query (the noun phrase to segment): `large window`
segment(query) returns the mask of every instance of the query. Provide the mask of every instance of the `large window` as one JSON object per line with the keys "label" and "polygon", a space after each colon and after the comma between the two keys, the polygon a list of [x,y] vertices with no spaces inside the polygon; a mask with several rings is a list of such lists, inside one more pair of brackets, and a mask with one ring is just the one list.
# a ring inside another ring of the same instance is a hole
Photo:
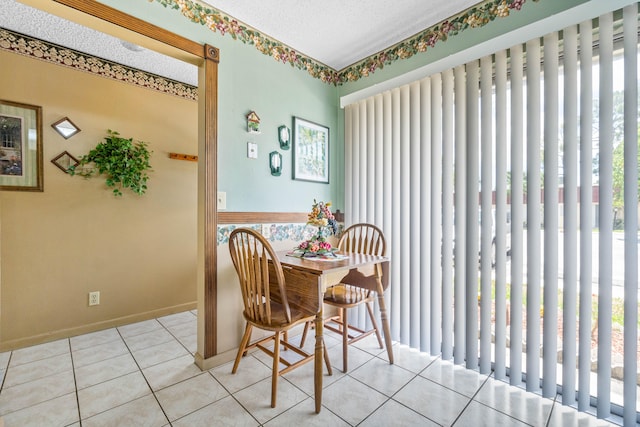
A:
{"label": "large window", "polygon": [[599,417],[621,416],[628,425],[638,420],[638,196],[638,8],[634,5],[606,14],[352,104],[345,108],[346,186],[347,222],[367,221],[381,225],[391,243],[392,273],[389,296],[392,334],[400,342],[504,380],[551,398],[561,391],[563,403],[586,411],[594,407]]}

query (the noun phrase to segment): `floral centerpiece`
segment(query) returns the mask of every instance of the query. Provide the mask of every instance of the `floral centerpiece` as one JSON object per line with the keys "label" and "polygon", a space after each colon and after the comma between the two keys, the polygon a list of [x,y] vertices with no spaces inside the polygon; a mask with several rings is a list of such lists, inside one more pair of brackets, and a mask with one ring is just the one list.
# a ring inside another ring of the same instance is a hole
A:
{"label": "floral centerpiece", "polygon": [[294,249],[294,253],[301,256],[309,257],[321,255],[329,256],[333,255],[336,248],[332,248],[331,243],[326,240],[326,235],[336,234],[338,230],[338,226],[334,216],[330,209],[331,203],[319,201],[314,200],[312,210],[308,215],[307,225],[318,227],[317,233],[308,240],[304,241]]}

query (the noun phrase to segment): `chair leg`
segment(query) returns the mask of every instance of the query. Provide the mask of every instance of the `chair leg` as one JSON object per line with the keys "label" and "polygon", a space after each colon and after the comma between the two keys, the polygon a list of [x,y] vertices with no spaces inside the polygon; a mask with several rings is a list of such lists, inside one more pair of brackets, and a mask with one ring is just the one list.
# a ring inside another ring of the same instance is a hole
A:
{"label": "chair leg", "polygon": [[348,344],[348,337],[347,308],[341,308],[342,325],[343,339],[343,372],[346,373],[347,371],[347,366]]}
{"label": "chair leg", "polygon": [[271,405],[272,409],[276,407],[276,403],[277,387],[279,372],[280,345],[280,331],[276,331],[274,335],[274,348],[273,363],[272,382]]}
{"label": "chair leg", "polygon": [[373,309],[372,308],[371,303],[366,303],[367,310],[369,314],[376,336],[378,340],[379,346],[381,349],[384,348],[382,339],[379,328],[378,327],[377,322],[373,313]]}
{"label": "chair leg", "polygon": [[324,358],[328,373],[328,375],[332,375],[332,369],[329,357],[327,348],[325,343],[324,348]]}
{"label": "chair leg", "polygon": [[[283,340],[286,342],[288,342],[288,331],[284,331],[284,336]],[[286,351],[287,351],[287,346],[283,345],[283,350]]]}
{"label": "chair leg", "polygon": [[305,323],[305,324],[301,339],[300,344],[300,348],[304,347],[304,345],[307,335],[310,326],[310,322]]}
{"label": "chair leg", "polygon": [[246,325],[245,332],[241,341],[236,358],[232,371],[232,375],[236,373],[239,363],[244,353],[248,343],[251,336],[252,327],[248,322]]}

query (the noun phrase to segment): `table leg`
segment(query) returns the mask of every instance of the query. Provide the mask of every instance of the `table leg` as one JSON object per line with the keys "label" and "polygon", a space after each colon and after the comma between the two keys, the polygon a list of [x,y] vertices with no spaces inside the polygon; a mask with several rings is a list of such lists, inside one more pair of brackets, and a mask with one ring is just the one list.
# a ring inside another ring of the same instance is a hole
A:
{"label": "table leg", "polygon": [[315,412],[320,413],[322,402],[322,391],[323,373],[324,351],[323,328],[323,309],[321,308],[319,313],[316,315],[315,324],[316,341],[315,345],[314,366],[314,382],[315,404]]}
{"label": "table leg", "polygon": [[386,303],[384,297],[384,290],[382,284],[382,267],[379,263],[376,265],[377,287],[377,295],[379,306],[383,330],[385,342],[385,347],[386,345],[390,365],[394,363],[392,346],[389,322],[386,309]]}

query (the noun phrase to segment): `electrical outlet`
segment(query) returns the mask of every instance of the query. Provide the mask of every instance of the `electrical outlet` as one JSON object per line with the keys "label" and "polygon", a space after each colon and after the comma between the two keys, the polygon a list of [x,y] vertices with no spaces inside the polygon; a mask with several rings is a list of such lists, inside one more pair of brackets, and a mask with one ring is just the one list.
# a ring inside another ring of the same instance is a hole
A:
{"label": "electrical outlet", "polygon": [[89,292],[89,306],[99,305],[100,303],[100,293],[99,291]]}

